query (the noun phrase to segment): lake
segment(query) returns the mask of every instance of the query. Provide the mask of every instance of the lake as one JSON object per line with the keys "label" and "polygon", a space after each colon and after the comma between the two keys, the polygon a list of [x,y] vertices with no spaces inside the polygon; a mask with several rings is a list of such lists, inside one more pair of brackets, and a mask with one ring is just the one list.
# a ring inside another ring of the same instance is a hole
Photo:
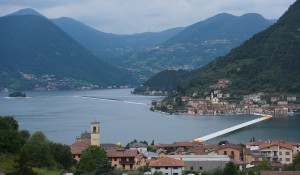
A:
{"label": "lake", "polygon": [[[155,143],[170,143],[176,141],[187,141],[224,129],[256,118],[259,116],[199,116],[177,115],[168,115],[157,112],[152,112],[149,110],[151,101],[160,99],[163,97],[157,97],[133,95],[130,92],[134,89],[113,89],[111,90],[71,91],[47,91],[43,92],[31,91],[25,93],[32,98],[23,99],[7,98],[8,93],[0,93],[0,115],[14,115],[20,126],[20,129],[26,129],[32,132],[39,131],[43,131],[50,140],[57,142],[68,144],[72,144],[77,136],[82,132],[90,130],[90,122],[96,121],[100,121],[100,143],[116,143],[119,141],[124,145],[135,139],[140,140],[145,140],[149,143],[154,139]],[[208,141],[208,143],[216,143],[222,140],[227,140],[234,143],[247,142],[254,136],[257,140],[282,140],[300,142],[300,115],[295,115],[291,116],[285,116],[275,117],[219,137]]]}

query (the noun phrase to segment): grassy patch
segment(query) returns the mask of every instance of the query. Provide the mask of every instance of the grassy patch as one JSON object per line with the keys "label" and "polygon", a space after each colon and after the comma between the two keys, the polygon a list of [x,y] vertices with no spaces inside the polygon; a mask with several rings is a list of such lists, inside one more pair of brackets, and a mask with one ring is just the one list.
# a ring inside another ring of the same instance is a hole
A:
{"label": "grassy patch", "polygon": [[52,170],[48,169],[34,168],[33,167],[34,172],[38,173],[38,175],[59,175],[63,172],[60,170],[50,169]]}
{"label": "grassy patch", "polygon": [[1,152],[0,157],[0,171],[3,172],[10,172],[14,170],[14,162],[15,164],[14,160],[18,157],[16,155],[8,154],[2,154]]}

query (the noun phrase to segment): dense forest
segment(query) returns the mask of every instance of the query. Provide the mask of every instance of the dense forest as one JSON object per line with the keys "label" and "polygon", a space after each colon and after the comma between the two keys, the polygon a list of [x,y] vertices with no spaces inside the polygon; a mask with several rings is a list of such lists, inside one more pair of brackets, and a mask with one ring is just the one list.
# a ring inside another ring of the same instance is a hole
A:
{"label": "dense forest", "polygon": [[264,31],[257,34],[237,48],[233,49],[230,53],[223,57],[220,57],[211,62],[200,70],[196,78],[191,80],[185,90],[179,93],[190,96],[195,95],[199,97],[212,90],[210,86],[216,84],[219,79],[225,78],[230,81],[230,85],[222,90],[238,96],[257,92],[276,93],[295,94],[299,94],[300,86],[300,5],[300,1],[296,1],[282,17],[273,25]]}

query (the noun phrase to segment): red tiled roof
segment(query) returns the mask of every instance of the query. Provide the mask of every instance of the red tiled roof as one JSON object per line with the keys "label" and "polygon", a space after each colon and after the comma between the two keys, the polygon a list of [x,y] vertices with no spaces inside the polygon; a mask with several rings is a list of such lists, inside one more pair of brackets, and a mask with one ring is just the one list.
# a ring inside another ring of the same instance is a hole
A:
{"label": "red tiled roof", "polygon": [[279,146],[293,150],[293,146],[289,144],[285,143],[281,141],[271,141],[273,142],[263,144],[259,146],[259,149],[262,149],[273,146]]}
{"label": "red tiled roof", "polygon": [[219,145],[219,147],[217,149],[219,150],[229,148],[235,149],[240,151],[240,149],[241,149],[239,145],[233,144],[227,144],[223,145]]}
{"label": "red tiled roof", "polygon": [[150,167],[184,167],[185,165],[183,161],[181,160],[179,160],[171,158],[160,158],[162,159],[152,160],[150,161],[149,166]]}
{"label": "red tiled roof", "polygon": [[197,145],[198,144],[200,143],[190,142],[175,142],[171,144],[157,144],[152,146],[152,147],[156,148],[160,148],[175,147],[193,147]]}
{"label": "red tiled roof", "polygon": [[118,150],[108,150],[107,152],[107,156],[110,158],[117,157],[115,158],[128,157],[136,157],[138,155],[138,151],[136,150],[120,149],[116,149]]}
{"label": "red tiled roof", "polygon": [[260,174],[263,175],[300,175],[300,171],[261,171]]}
{"label": "red tiled roof", "polygon": [[106,143],[99,145],[106,150],[110,150],[121,149],[117,146],[119,145],[109,143]]}
{"label": "red tiled roof", "polygon": [[71,145],[70,146],[71,152],[74,156],[76,154],[81,155],[83,151],[85,151],[91,144],[91,143],[90,139],[78,139]]}

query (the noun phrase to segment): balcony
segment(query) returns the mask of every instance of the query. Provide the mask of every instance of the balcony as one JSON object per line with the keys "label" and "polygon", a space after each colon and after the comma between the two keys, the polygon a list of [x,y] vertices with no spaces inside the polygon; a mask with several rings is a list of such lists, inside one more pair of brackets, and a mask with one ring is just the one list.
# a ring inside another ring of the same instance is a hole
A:
{"label": "balcony", "polygon": [[122,160],[118,162],[121,164],[135,164],[135,161],[133,160]]}

